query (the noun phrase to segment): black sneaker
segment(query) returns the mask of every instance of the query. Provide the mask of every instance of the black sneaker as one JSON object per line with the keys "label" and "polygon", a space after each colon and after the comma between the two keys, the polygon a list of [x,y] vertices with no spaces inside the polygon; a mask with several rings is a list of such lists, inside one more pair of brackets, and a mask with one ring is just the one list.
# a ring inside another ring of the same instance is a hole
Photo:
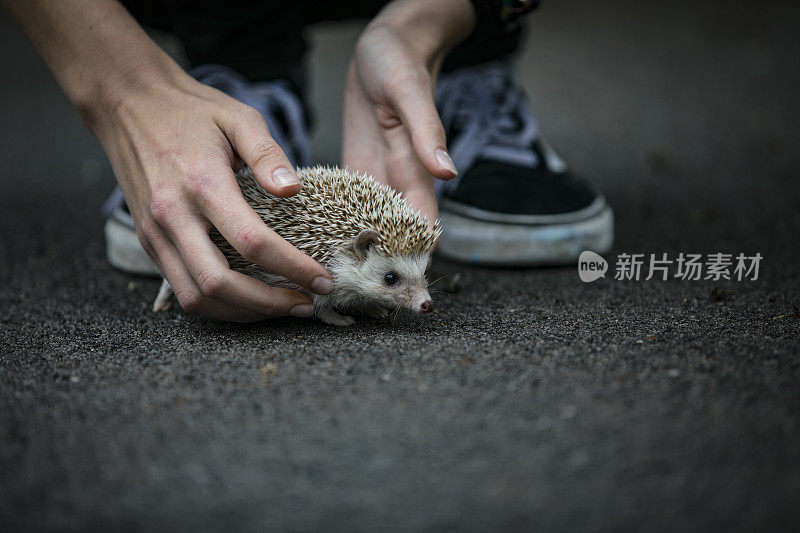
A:
{"label": "black sneaker", "polygon": [[[309,127],[304,106],[300,98],[292,89],[289,83],[282,80],[252,83],[235,71],[222,65],[202,65],[188,72],[199,81],[216,88],[259,111],[265,119],[272,137],[283,150],[294,166],[307,166],[310,162]],[[106,219],[104,229],[107,259],[112,266],[130,274],[160,276],[158,269],[140,245],[132,219],[120,189],[116,188],[105,202],[103,208]]]}
{"label": "black sneaker", "polygon": [[500,61],[441,74],[436,91],[436,103],[447,135],[450,154],[460,172],[458,177],[448,182],[437,182],[441,218],[444,231],[437,251],[447,258],[477,264],[531,266],[575,263],[583,250],[591,250],[601,254],[610,251],[613,240],[613,212],[600,192],[583,179],[568,171],[565,164],[540,135],[536,121],[520,88],[515,85],[508,65]]}

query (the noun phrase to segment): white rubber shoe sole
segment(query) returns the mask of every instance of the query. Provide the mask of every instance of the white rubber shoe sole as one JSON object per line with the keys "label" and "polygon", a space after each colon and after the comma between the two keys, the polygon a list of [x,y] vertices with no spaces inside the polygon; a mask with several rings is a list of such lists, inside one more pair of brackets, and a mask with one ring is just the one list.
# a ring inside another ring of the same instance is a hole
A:
{"label": "white rubber shoe sole", "polygon": [[600,254],[608,253],[613,243],[614,219],[612,209],[601,198],[602,204],[594,207],[580,218],[570,215],[572,221],[561,215],[553,217],[539,217],[540,223],[536,223],[529,217],[519,217],[527,223],[514,223],[515,216],[494,214],[494,218],[503,220],[487,220],[466,215],[468,208],[443,202],[440,214],[443,232],[437,251],[444,258],[467,263],[490,266],[550,266],[576,264],[581,251],[590,250]]}
{"label": "white rubber shoe sole", "polygon": [[[570,214],[571,221],[563,216],[537,218],[538,224],[530,217],[524,218],[524,224],[514,222],[519,217],[485,213],[444,201],[439,215],[444,229],[436,252],[447,259],[468,263],[491,266],[533,266],[566,265],[576,263],[581,252],[588,250],[601,254],[607,253],[613,244],[614,224],[613,211],[604,201],[583,212],[584,217],[577,220]],[[107,220],[104,229],[107,259],[113,267],[130,274],[161,277],[159,270],[140,245],[130,215],[121,208],[115,208]],[[482,218],[490,216],[498,220],[489,221]],[[480,219],[467,214],[478,215]]]}
{"label": "white rubber shoe sole", "polygon": [[160,277],[160,271],[140,245],[131,216],[121,208],[115,208],[107,219],[104,228],[104,232],[106,244],[106,258],[113,267],[130,274],[146,276]]}

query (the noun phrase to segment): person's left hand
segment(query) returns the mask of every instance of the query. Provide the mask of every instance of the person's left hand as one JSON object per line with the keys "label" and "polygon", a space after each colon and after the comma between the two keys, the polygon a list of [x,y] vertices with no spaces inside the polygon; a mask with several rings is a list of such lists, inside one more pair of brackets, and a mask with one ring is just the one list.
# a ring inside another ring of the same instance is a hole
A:
{"label": "person's left hand", "polygon": [[445,54],[457,42],[464,38],[474,24],[474,16],[468,1],[438,3],[429,1],[399,0],[386,7],[365,30],[359,40],[347,74],[344,97],[343,164],[351,170],[366,172],[400,192],[433,223],[438,214],[433,178],[450,179],[458,174],[447,152],[445,134],[434,103],[435,80]]}

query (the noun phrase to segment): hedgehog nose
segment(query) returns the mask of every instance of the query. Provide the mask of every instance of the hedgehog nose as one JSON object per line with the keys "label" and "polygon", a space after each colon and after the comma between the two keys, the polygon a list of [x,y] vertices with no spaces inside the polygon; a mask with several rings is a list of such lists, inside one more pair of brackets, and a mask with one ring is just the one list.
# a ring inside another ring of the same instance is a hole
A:
{"label": "hedgehog nose", "polygon": [[432,311],[433,309],[433,304],[431,300],[424,300],[420,305],[419,313],[428,313]]}

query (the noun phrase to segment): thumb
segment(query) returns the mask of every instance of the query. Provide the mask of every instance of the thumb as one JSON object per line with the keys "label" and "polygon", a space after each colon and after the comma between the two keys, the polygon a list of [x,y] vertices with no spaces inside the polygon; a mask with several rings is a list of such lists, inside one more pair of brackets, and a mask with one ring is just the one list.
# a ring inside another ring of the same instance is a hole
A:
{"label": "thumb", "polygon": [[438,178],[447,180],[456,176],[458,172],[447,150],[445,133],[431,93],[424,84],[409,84],[397,93],[395,100],[396,111],[409,132],[414,150],[422,164],[429,173]]}
{"label": "thumb", "polygon": [[222,118],[220,126],[238,156],[250,167],[257,182],[268,192],[279,197],[288,197],[298,193],[302,186],[300,181],[288,158],[280,147],[271,137],[267,126],[261,114],[251,107],[246,106],[227,113]]}

